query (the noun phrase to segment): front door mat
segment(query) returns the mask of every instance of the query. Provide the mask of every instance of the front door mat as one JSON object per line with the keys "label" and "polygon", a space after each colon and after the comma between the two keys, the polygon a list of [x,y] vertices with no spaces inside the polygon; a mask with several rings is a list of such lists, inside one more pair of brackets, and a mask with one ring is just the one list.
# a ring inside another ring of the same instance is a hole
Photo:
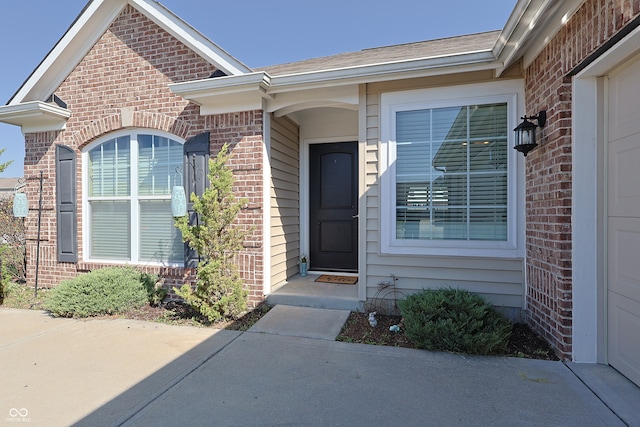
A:
{"label": "front door mat", "polygon": [[322,274],[314,281],[317,282],[332,283],[336,284],[353,285],[357,283],[359,277],[351,276],[346,276],[332,275]]}

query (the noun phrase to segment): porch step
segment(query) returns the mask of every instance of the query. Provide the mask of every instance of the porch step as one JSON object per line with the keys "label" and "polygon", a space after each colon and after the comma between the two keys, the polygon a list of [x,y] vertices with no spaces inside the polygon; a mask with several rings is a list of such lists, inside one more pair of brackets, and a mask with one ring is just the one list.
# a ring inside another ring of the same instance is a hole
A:
{"label": "porch step", "polygon": [[266,302],[270,305],[282,305],[317,308],[358,311],[363,311],[363,302],[358,300],[358,289],[357,285],[347,285],[315,282],[318,274],[310,274],[304,277],[297,275],[288,279],[285,284],[275,289],[267,298]]}
{"label": "porch step", "polygon": [[320,308],[340,310],[359,311],[363,311],[363,303],[356,298],[324,297],[305,295],[301,295],[277,293],[272,293],[267,298],[267,304],[271,306],[280,305],[284,305],[302,307]]}

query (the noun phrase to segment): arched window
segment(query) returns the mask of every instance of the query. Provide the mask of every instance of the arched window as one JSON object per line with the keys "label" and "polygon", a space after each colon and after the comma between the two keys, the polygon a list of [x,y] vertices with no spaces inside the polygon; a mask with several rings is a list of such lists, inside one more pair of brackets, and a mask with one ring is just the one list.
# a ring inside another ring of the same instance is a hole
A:
{"label": "arched window", "polygon": [[179,264],[183,262],[184,248],[179,231],[174,227],[170,201],[171,189],[174,183],[182,184],[182,176],[175,170],[183,164],[183,144],[168,134],[139,130],[114,134],[91,145],[84,153],[85,229],[85,259],[93,261],[121,261],[144,264]]}

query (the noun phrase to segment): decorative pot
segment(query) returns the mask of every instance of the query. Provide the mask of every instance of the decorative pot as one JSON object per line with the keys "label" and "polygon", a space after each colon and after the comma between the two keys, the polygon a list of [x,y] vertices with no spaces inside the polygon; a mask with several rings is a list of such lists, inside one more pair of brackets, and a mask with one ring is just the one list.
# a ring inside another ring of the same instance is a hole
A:
{"label": "decorative pot", "polygon": [[307,263],[305,262],[301,262],[300,265],[300,276],[304,277],[305,276],[307,275]]}

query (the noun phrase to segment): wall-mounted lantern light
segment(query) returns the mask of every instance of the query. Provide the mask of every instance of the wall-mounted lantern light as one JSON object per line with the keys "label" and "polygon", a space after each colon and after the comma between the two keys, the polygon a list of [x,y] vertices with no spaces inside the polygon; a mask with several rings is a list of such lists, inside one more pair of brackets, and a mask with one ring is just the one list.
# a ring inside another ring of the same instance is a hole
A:
{"label": "wall-mounted lantern light", "polygon": [[[543,127],[546,123],[546,110],[542,110],[535,116],[522,116],[523,122],[514,129],[516,139],[514,149],[524,154],[525,156],[538,145],[536,142],[536,127]],[[531,122],[530,120],[537,120],[537,125]]]}

